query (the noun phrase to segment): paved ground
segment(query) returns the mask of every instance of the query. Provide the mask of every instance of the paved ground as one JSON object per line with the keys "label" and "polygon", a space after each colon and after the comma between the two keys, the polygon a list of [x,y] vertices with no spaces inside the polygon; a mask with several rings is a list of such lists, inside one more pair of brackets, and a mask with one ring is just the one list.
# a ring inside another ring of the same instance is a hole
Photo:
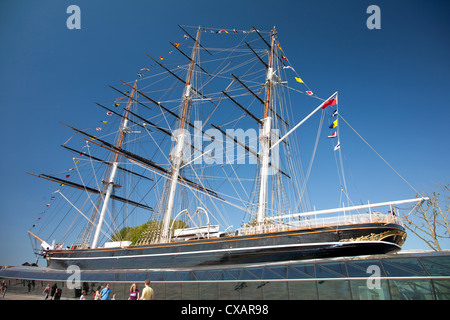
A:
{"label": "paved ground", "polygon": [[[44,301],[44,295],[23,294],[15,293],[10,293],[6,292],[5,296],[3,298],[0,294],[0,301],[3,300],[40,300]],[[61,300],[76,300],[74,299],[68,298],[62,297]],[[51,299],[46,299],[49,300]]]}

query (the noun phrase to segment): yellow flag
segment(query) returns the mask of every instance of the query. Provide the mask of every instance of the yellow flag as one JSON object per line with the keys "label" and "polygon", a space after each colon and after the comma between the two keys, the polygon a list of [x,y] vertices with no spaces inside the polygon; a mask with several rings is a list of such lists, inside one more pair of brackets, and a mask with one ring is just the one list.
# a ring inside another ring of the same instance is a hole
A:
{"label": "yellow flag", "polygon": [[328,127],[331,129],[335,128],[336,126],[337,128],[338,123],[337,125],[337,120],[336,120]]}
{"label": "yellow flag", "polygon": [[304,83],[302,79],[298,77],[295,77],[296,81],[300,83]]}

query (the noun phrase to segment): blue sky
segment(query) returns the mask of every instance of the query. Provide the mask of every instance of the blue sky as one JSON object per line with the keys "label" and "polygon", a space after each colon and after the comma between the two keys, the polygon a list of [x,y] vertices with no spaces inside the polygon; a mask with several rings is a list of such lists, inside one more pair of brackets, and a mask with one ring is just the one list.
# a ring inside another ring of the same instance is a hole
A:
{"label": "blue sky", "polygon": [[[253,26],[269,31],[275,24],[280,42],[292,65],[317,95],[325,98],[337,90],[343,116],[413,187],[423,192],[434,190],[436,185],[450,182],[448,164],[450,145],[447,134],[450,111],[448,100],[450,65],[450,23],[447,17],[450,7],[449,1],[285,1],[248,0],[244,1],[139,1],[111,0],[107,1],[1,0],[0,5],[0,80],[2,123],[0,129],[2,140],[0,210],[0,264],[17,265],[34,259],[26,232],[55,186],[29,176],[24,172],[51,172],[68,156],[59,147],[71,134],[59,121],[83,127],[90,118],[101,113],[93,104],[112,90],[107,87],[121,78],[131,79],[147,59],[144,53],[166,52],[169,42],[183,35],[177,24],[222,28],[249,29]],[[415,197],[415,192],[362,143],[353,137],[351,130],[345,129],[342,139],[348,136],[346,159],[351,170],[349,174],[358,185],[356,197],[374,202]],[[369,30],[366,26],[367,6],[377,4],[381,10],[381,30]],[[76,3],[81,9],[81,30],[68,30],[66,7]],[[323,202],[325,184],[311,184],[309,191],[319,210],[329,207]],[[405,249],[427,248],[410,236]],[[389,173],[379,175],[379,170]]]}

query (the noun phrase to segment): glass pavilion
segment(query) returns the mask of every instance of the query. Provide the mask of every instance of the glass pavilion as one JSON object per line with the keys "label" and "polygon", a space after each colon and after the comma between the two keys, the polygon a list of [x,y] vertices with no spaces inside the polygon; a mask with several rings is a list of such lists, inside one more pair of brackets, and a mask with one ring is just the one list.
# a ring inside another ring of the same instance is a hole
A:
{"label": "glass pavilion", "polygon": [[155,292],[156,299],[167,300],[179,300],[183,299],[196,300],[304,300],[333,300],[337,299],[350,300],[450,300],[450,251],[442,252],[407,252],[395,254],[300,261],[291,261],[279,263],[211,268],[206,267],[189,270],[161,269],[95,271],[80,270],[80,288],[67,289],[67,280],[73,279],[73,273],[65,270],[52,270],[40,267],[16,267],[0,270],[0,278],[9,282],[8,291],[27,293],[29,288],[28,284],[33,283],[31,287],[39,295],[47,284],[57,283],[59,288],[63,288],[63,296],[76,298],[83,288],[87,293],[87,299],[93,299],[93,291],[99,286],[109,283],[113,293],[118,300],[127,299],[130,286],[135,282],[142,291],[146,279],[151,280],[151,285]]}

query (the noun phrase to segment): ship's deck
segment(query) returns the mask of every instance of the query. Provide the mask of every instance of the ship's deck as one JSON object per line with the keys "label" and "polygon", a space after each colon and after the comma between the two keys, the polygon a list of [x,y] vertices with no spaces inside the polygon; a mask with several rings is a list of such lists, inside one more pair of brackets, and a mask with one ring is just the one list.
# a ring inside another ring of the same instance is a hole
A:
{"label": "ship's deck", "polygon": [[329,227],[367,223],[379,223],[404,225],[402,219],[395,215],[389,215],[376,212],[370,212],[372,213],[358,214],[343,214],[338,216],[324,217],[319,217],[312,215],[300,220],[296,220],[292,219],[290,222],[284,223],[271,223],[260,226],[247,226],[243,227],[238,230],[238,235],[249,235],[263,233],[280,232],[285,231],[309,229],[321,227]]}

